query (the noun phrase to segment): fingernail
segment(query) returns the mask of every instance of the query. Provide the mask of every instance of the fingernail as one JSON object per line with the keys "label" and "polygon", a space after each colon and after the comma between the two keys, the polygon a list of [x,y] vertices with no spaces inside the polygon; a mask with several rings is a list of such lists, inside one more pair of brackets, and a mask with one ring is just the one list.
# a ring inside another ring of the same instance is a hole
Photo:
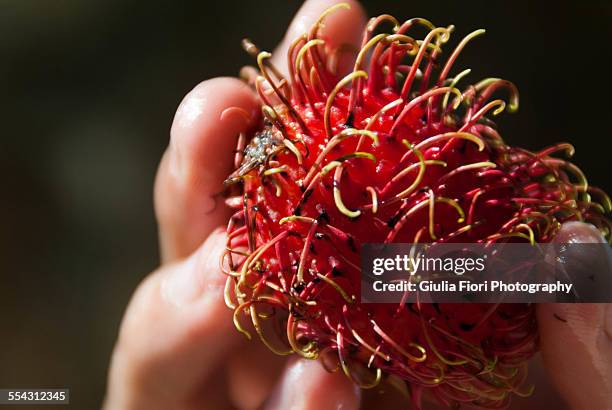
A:
{"label": "fingernail", "polygon": [[605,240],[599,230],[593,225],[587,223],[574,221],[564,223],[554,239],[558,243],[605,243]]}
{"label": "fingernail", "polygon": [[565,222],[553,240],[560,245],[555,250],[555,257],[558,274],[570,279],[573,284],[573,295],[559,295],[557,302],[608,302],[612,293],[612,255],[602,235],[595,226],[581,222]]}
{"label": "fingernail", "polygon": [[[564,243],[606,243],[605,239],[599,230],[593,225],[582,222],[573,222],[565,222],[555,238],[555,242]],[[612,304],[608,303],[604,309],[603,326],[604,331],[609,340],[612,341]],[[589,255],[590,260],[604,259],[601,255]],[[591,275],[601,274],[601,269],[596,269],[591,271]],[[610,279],[611,278],[607,278],[609,283]]]}
{"label": "fingernail", "polygon": [[224,244],[225,230],[219,228],[213,231],[199,249],[197,250],[185,260],[177,264],[171,272],[162,280],[161,287],[162,298],[178,307],[186,306],[201,298],[204,293],[216,298],[223,294],[223,286],[226,279],[219,269],[219,260]]}

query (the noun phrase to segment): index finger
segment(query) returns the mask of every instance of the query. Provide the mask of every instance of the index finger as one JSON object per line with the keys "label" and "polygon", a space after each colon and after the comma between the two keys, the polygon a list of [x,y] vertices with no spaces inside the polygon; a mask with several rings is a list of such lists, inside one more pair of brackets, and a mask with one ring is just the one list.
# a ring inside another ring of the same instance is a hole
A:
{"label": "index finger", "polygon": [[366,14],[357,0],[308,0],[301,7],[289,27],[283,39],[272,54],[272,61],[285,76],[287,75],[287,53],[292,42],[310,30],[312,26],[326,10],[335,5],[345,4],[347,7],[338,7],[324,17],[318,36],[326,41],[326,46],[333,49],[343,45],[352,46],[358,49],[366,22]]}

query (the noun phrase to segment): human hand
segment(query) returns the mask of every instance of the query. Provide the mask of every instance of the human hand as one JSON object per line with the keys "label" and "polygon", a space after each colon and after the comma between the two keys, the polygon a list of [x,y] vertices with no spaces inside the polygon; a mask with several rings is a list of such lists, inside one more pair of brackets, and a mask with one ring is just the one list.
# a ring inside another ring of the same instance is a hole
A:
{"label": "human hand", "polygon": [[[178,110],[172,128],[170,145],[161,162],[156,183],[155,202],[159,226],[162,266],[143,281],[128,307],[113,356],[105,405],[107,409],[267,408],[282,409],[384,407],[407,408],[406,400],[393,394],[379,395],[380,389],[363,395],[340,373],[327,373],[317,362],[300,359],[285,360],[270,353],[259,342],[246,343],[232,325],[231,316],[222,299],[225,278],[219,270],[219,260],[226,243],[224,229],[217,229],[226,222],[229,214],[214,197],[222,188],[222,182],[231,170],[231,159],[237,135],[250,127],[258,116],[259,105],[252,91],[237,79],[218,78],[203,82],[185,97]],[[594,408],[609,408],[611,403],[609,383],[612,378],[612,350],[610,336],[610,318],[606,319],[606,305],[540,305],[538,311],[544,361],[554,385],[573,409]],[[324,32],[337,45],[344,43],[358,45],[366,17],[357,2],[350,2],[352,9],[339,11],[329,16]],[[302,7],[275,55],[277,66],[283,67],[286,48],[295,37],[305,31],[332,2],[310,0]],[[573,224],[563,228],[567,235],[592,239],[589,226]],[[229,107],[240,107],[252,116],[250,120],[238,115],[221,115]],[[538,408],[522,401],[516,401],[517,408]],[[544,402],[550,404],[550,398],[544,397]]]}
{"label": "human hand", "polygon": [[[137,289],[125,314],[112,360],[104,409],[172,409],[257,408],[264,404],[269,408],[319,409],[358,408],[360,393],[341,373],[329,374],[318,362],[280,358],[268,351],[259,343],[247,343],[232,325],[231,311],[223,303],[224,276],[219,269],[219,261],[226,244],[225,226],[229,213],[215,195],[222,190],[222,182],[230,172],[237,135],[252,125],[240,115],[221,115],[229,107],[239,107],[251,114],[253,122],[259,117],[259,105],[252,90],[238,79],[217,78],[201,83],[185,97],[178,109],[172,126],[170,144],[161,161],[155,187],[155,206],[159,227],[162,266],[147,277]],[[364,13],[359,4],[352,2],[351,10],[342,10],[329,17],[329,25],[322,30],[335,42],[357,44],[365,21]],[[331,2],[310,0],[301,8],[276,52],[278,65],[286,66],[280,56],[284,56],[291,40],[311,26]]]}

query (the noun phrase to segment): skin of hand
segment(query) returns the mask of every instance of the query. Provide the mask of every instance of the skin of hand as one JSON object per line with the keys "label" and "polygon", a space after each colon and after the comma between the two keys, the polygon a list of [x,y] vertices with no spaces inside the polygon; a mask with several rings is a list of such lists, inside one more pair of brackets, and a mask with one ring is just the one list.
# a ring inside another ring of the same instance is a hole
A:
{"label": "skin of hand", "polygon": [[[172,125],[170,143],[160,163],[155,186],[155,207],[159,228],[162,266],[146,277],[135,292],[124,316],[112,357],[103,409],[252,409],[316,409],[407,408],[406,399],[388,387],[361,392],[341,372],[327,373],[317,361],[275,356],[258,342],[248,342],[233,328],[232,313],[223,302],[224,277],[219,268],[219,261],[226,239],[224,226],[230,214],[214,195],[222,190],[222,182],[231,171],[236,136],[258,118],[259,106],[254,93],[242,82],[233,78],[216,78],[197,85],[181,102]],[[537,313],[541,334],[542,356],[548,375],[540,371],[535,374],[553,384],[572,409],[612,409],[612,308],[603,304],[539,305]],[[328,17],[322,31],[335,45],[346,43],[358,46],[366,19],[363,9],[356,1],[351,0],[349,10],[340,10]],[[274,63],[286,71],[285,54],[290,42],[309,28],[323,11],[338,1],[308,0],[301,8],[274,54]],[[563,238],[585,242],[600,241],[598,234],[590,225],[574,223],[562,227]],[[558,395],[550,390],[538,395],[544,405],[559,402]],[[239,115],[221,115],[229,107],[239,107],[251,114],[251,121]],[[523,399],[516,408],[543,408]],[[565,320],[555,320],[554,315]]]}

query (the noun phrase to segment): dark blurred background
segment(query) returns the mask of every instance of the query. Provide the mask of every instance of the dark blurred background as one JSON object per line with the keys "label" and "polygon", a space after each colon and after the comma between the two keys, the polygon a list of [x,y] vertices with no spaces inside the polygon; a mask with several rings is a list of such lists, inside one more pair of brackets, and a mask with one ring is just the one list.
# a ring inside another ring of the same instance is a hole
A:
{"label": "dark blurred background", "polygon": [[[240,39],[247,35],[264,49],[273,49],[300,3],[280,1],[199,1],[173,2],[22,0],[0,2],[0,387],[69,387],[73,409],[98,408],[104,392],[108,361],[122,313],[136,284],[157,265],[158,256],[155,224],[151,198],[156,165],[166,145],[173,114],[183,95],[199,82],[210,77],[236,74],[242,65],[252,63],[240,47]],[[611,191],[609,109],[612,4],[607,1],[537,2],[524,0],[493,4],[489,1],[371,1],[364,2],[369,15],[389,12],[401,19],[423,16],[440,25],[456,24],[455,40],[477,28],[488,28],[487,34],[467,47],[455,69],[472,67],[471,81],[490,75],[514,80],[521,92],[521,111],[498,120],[506,141],[535,149],[560,140],[570,140],[578,150],[575,160],[595,184]]]}

